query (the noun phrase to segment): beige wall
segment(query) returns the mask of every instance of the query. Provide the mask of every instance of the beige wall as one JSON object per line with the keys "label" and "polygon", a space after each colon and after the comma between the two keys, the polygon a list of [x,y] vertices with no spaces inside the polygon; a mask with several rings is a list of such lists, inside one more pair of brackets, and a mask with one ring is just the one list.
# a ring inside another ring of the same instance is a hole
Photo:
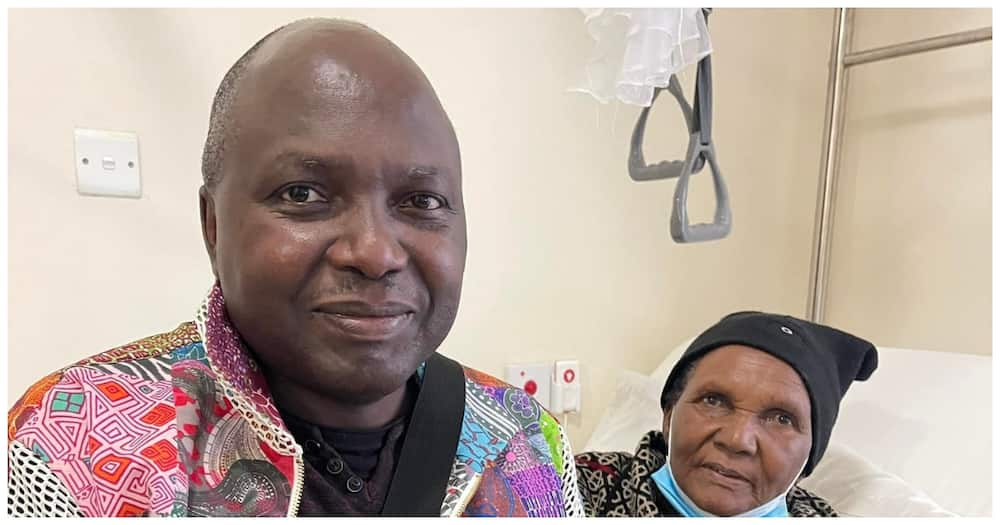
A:
{"label": "beige wall", "polygon": [[[758,308],[804,315],[832,10],[717,10],[711,20],[715,50],[715,133],[720,161],[732,195],[735,226],[725,242],[681,246],[669,240],[668,219],[674,182],[632,183],[623,168],[635,109],[598,108],[589,97],[564,92],[577,77],[591,45],[578,10],[431,11],[278,10],[14,11],[10,12],[9,97],[9,403],[44,373],[103,349],[170,328],[189,318],[212,282],[197,223],[199,160],[211,98],[223,72],[251,43],[277,25],[304,16],[331,15],[360,19],[393,39],[425,69],[456,125],[463,151],[470,244],[463,300],[456,324],[442,351],[475,367],[499,375],[505,363],[580,358],[584,385],[583,413],[568,422],[573,445],[581,447],[601,413],[619,369],[651,370],[669,349],[733,309]],[[140,200],[85,197],[75,194],[72,130],[75,126],[132,131],[139,134],[144,193]],[[667,104],[654,110],[647,155],[654,159],[683,154],[686,139],[677,110]],[[711,189],[706,176],[695,181],[691,205],[696,219],[710,216]]]}
{"label": "beige wall", "polygon": [[[992,129],[991,43],[982,43],[859,66],[850,70],[843,157],[835,209],[827,322],[864,334],[880,345],[991,355],[991,185]],[[863,9],[855,13],[854,51],[992,25],[990,9]]]}

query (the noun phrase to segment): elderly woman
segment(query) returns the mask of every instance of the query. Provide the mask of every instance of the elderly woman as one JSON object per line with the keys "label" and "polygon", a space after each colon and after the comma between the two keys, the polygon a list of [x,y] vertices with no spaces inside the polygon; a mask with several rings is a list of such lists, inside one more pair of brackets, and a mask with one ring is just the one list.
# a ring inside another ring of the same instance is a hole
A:
{"label": "elderly woman", "polygon": [[579,484],[588,516],[729,516],[752,517],[837,516],[828,503],[795,484],[811,473],[824,454],[837,416],[840,401],[853,380],[866,380],[877,367],[877,352],[872,343],[838,330],[787,316],[742,311],[725,317],[694,340],[670,373],[662,392],[663,430],[646,433],[633,456],[626,453],[584,453],[576,456]]}

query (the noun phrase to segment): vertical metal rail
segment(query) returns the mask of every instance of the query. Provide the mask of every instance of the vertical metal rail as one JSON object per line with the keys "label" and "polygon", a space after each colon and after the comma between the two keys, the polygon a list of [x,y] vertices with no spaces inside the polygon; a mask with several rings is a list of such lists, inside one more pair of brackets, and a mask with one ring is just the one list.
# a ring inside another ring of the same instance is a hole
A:
{"label": "vertical metal rail", "polygon": [[822,169],[818,188],[807,311],[808,319],[815,322],[822,322],[826,287],[828,279],[829,255],[833,197],[836,186],[836,165],[839,159],[839,149],[843,119],[844,92],[846,88],[846,72],[844,61],[847,51],[852,13],[848,8],[837,8],[836,13],[829,67],[825,120],[826,124],[823,143]]}
{"label": "vertical metal rail", "polygon": [[988,27],[897,44],[853,53],[848,52],[853,26],[854,9],[840,8],[836,11],[827,90],[826,113],[821,176],[818,187],[807,310],[807,317],[812,321],[821,323],[824,319],[827,286],[829,281],[830,250],[833,222],[833,209],[838,177],[846,106],[847,68],[877,61],[992,40],[992,28]]}

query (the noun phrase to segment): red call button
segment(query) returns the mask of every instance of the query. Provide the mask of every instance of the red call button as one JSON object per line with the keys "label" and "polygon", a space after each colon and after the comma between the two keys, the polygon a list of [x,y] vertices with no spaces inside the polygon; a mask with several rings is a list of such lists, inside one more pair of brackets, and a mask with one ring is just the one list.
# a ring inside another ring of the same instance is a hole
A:
{"label": "red call button", "polygon": [[563,378],[566,383],[572,383],[575,378],[575,372],[571,369],[566,369],[563,375]]}
{"label": "red call button", "polygon": [[530,395],[534,395],[537,391],[537,383],[533,380],[528,380],[524,385],[524,391]]}

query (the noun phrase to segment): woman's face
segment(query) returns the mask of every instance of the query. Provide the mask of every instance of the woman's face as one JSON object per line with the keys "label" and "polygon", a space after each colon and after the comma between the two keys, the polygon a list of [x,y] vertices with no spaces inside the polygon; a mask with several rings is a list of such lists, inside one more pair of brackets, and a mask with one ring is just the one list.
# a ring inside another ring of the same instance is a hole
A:
{"label": "woman's face", "polygon": [[811,448],[810,400],[799,375],[785,362],[764,352],[743,345],[728,345],[714,350],[702,357],[692,372],[677,403],[664,414],[664,434],[670,438],[668,445],[672,472],[678,484],[697,506],[715,515],[729,516],[748,511],[769,501],[785,491],[801,472]]}

